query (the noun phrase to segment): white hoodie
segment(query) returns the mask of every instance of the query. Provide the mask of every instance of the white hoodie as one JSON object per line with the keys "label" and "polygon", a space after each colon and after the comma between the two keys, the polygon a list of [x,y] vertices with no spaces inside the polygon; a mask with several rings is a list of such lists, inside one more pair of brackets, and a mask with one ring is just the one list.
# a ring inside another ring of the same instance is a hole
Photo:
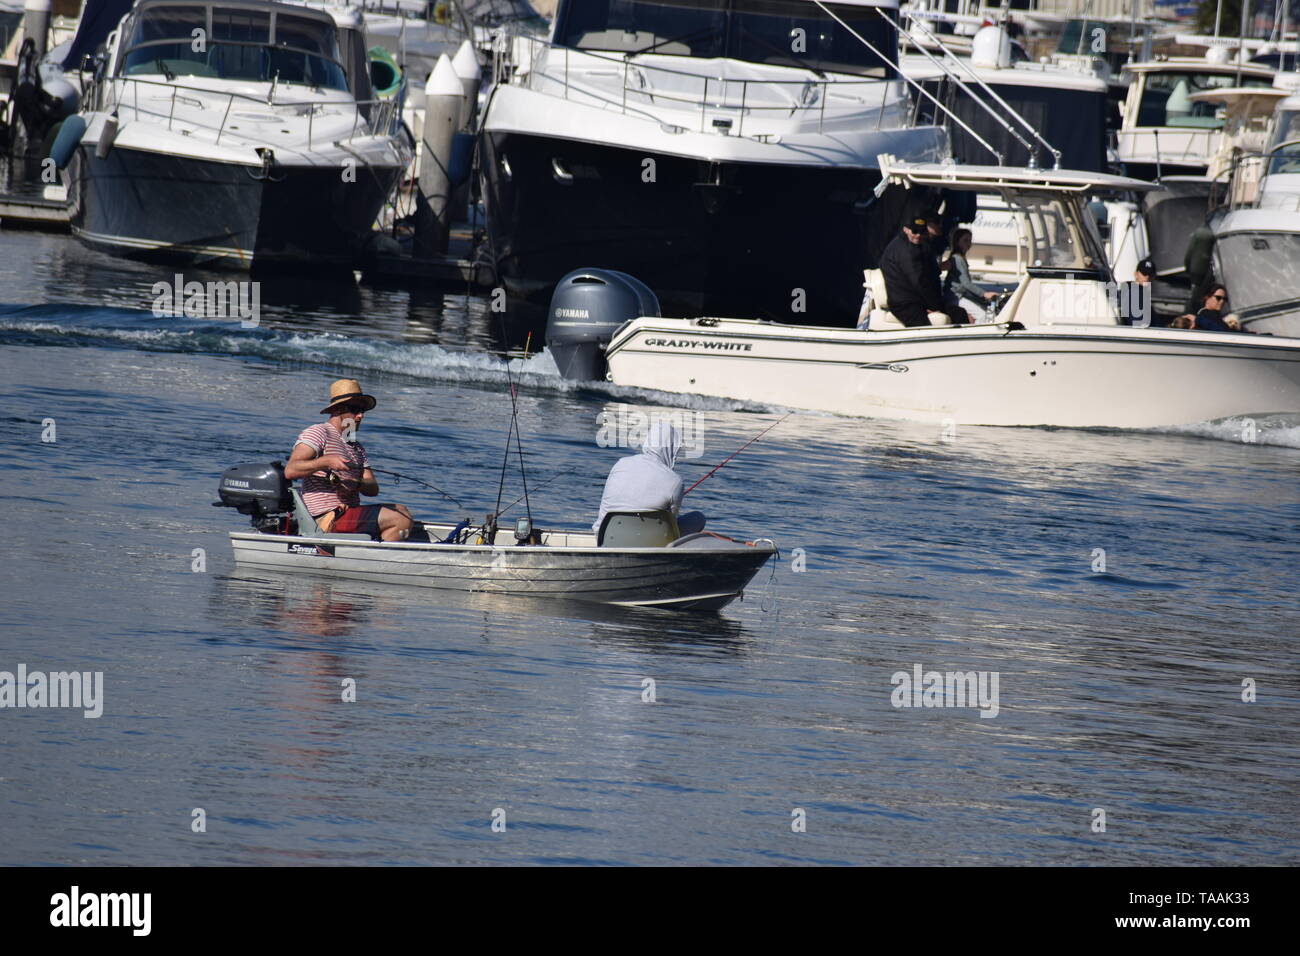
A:
{"label": "white hoodie", "polygon": [[655,421],[648,428],[641,453],[625,457],[616,462],[607,478],[593,531],[598,534],[601,523],[607,512],[668,510],[677,515],[682,501],[684,482],[673,469],[682,442],[673,424]]}

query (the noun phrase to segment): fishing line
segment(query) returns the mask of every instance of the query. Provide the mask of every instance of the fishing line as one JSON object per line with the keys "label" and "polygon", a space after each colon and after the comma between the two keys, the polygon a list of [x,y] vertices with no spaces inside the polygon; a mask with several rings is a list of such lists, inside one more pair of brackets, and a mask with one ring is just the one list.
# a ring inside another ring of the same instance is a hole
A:
{"label": "fishing line", "polygon": [[[515,439],[524,491],[523,500],[525,501],[528,518],[531,525],[532,516],[520,435],[518,430],[516,391],[508,357],[505,366],[510,394],[512,415],[510,428],[508,431],[498,492],[495,514],[499,514],[500,503],[503,492],[505,473],[508,463],[511,437]],[[503,314],[499,321],[503,343],[508,343]],[[531,330],[527,337],[524,356],[526,361],[531,341]]]}
{"label": "fishing line", "polygon": [[794,412],[789,412],[750,439],[738,449],[690,486],[682,495],[688,494],[700,484],[719,470],[746,448],[789,417]]}
{"label": "fishing line", "polygon": [[424,486],[433,490],[462,508],[466,507],[459,500],[432,484],[416,477],[383,469],[371,467],[371,471],[378,474],[384,474],[400,480],[408,480]]}

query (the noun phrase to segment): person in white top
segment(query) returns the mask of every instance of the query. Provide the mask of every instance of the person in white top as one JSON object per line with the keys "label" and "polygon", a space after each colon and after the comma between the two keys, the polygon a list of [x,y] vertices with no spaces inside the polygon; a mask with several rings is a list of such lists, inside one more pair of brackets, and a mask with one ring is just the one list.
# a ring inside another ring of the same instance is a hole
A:
{"label": "person in white top", "polygon": [[705,516],[698,511],[679,514],[684,491],[684,481],[673,469],[682,444],[680,436],[672,424],[656,420],[649,427],[640,453],[622,458],[612,468],[606,481],[593,531],[597,534],[607,512],[668,510],[675,515],[681,535],[702,532],[706,522]]}

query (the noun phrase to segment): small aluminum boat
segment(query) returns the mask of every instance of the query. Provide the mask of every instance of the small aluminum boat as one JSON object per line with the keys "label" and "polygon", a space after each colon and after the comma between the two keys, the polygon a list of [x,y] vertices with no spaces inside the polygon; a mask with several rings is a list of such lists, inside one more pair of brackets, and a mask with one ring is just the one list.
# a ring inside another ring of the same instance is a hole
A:
{"label": "small aluminum boat", "polygon": [[365,535],[320,533],[277,463],[234,466],[221,478],[219,506],[234,507],[251,517],[255,530],[229,534],[238,565],[456,590],[559,598],[617,605],[713,611],[734,601],[777,550],[770,538],[744,542],[709,533],[685,535],[667,534],[663,513],[613,515],[606,520],[601,544],[592,532],[538,530],[519,543],[509,528],[486,532],[443,523],[423,523],[430,541],[379,542]]}

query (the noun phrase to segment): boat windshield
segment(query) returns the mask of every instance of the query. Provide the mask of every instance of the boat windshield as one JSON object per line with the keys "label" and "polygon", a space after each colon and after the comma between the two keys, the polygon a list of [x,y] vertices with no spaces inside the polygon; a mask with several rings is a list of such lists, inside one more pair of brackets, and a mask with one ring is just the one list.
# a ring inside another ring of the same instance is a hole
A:
{"label": "boat windshield", "polygon": [[[177,6],[148,8],[136,22],[122,70],[123,75],[196,76],[267,82],[272,80],[338,90],[348,90],[346,75],[338,60],[338,42],[334,25],[328,22],[277,11],[273,36],[267,11],[233,8],[224,9],[199,6]],[[211,8],[210,36],[207,18]]]}
{"label": "boat windshield", "polygon": [[876,9],[895,20],[897,11],[869,6],[827,3],[827,7],[884,56],[878,56],[824,11],[807,0],[573,0],[561,9],[555,33],[556,44],[577,49],[631,54],[644,53],[703,58],[728,58],[757,63],[809,68],[814,70],[884,77],[891,76],[897,59],[896,33]]}
{"label": "boat windshield", "polygon": [[1268,168],[1269,175],[1300,173],[1300,110],[1285,110],[1278,113],[1269,147],[1271,152]]}
{"label": "boat windshield", "polygon": [[1025,237],[1028,244],[1028,265],[1032,268],[1085,271],[1104,271],[1106,260],[1098,234],[1084,225],[1085,219],[1074,196],[1065,197],[1052,193],[1017,193],[1006,196],[1007,203],[1019,213],[1025,228]]}
{"label": "boat windshield", "polygon": [[[1184,71],[1169,71],[1151,72],[1146,75],[1138,111],[1137,127],[1174,127],[1219,130],[1223,125],[1223,120],[1217,116],[1219,106],[1214,103],[1201,103],[1190,101],[1190,95],[1201,91],[1236,87],[1238,82],[1232,73],[1206,73],[1189,69]],[[1271,79],[1264,77],[1242,76],[1240,85],[1246,87],[1271,87]]]}

